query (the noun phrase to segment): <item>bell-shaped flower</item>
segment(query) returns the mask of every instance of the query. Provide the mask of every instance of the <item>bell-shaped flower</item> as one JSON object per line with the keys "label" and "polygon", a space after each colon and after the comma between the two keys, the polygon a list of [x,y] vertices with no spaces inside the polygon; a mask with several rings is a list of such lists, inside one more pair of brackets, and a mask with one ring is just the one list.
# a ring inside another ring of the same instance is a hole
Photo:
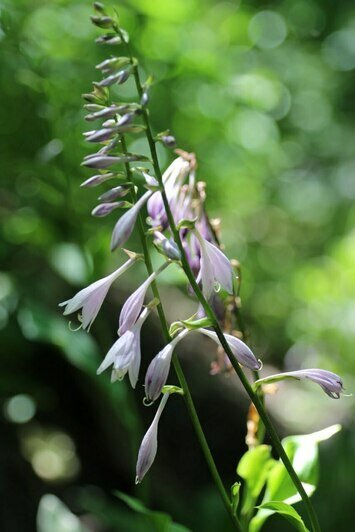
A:
{"label": "bell-shaped flower", "polygon": [[134,324],[135,323],[143,305],[145,296],[148,289],[150,285],[156,278],[170,263],[169,261],[166,261],[157,271],[152,273],[146,280],[126,301],[122,308],[119,319],[119,325],[118,334],[120,335],[124,334],[127,330],[131,329]]}
{"label": "bell-shaped flower", "polygon": [[147,370],[145,380],[145,391],[146,399],[151,402],[155,401],[159,396],[167,380],[170,369],[171,361],[173,352],[178,342],[184,338],[188,334],[189,330],[185,329],[179,334],[156,355],[152,360]]}
{"label": "bell-shaped flower", "polygon": [[97,374],[100,374],[110,366],[113,366],[111,378],[111,382],[123,379],[128,371],[130,382],[132,387],[135,388],[138,378],[141,359],[140,336],[142,326],[150,312],[150,308],[145,308],[137,321],[131,329],[126,331],[112,346],[97,371]]}
{"label": "bell-shaped flower", "polygon": [[206,299],[210,299],[216,287],[221,286],[231,295],[233,292],[233,274],[230,262],[220,249],[205,239],[196,231],[195,233],[199,241],[200,245],[201,258],[200,261],[200,270],[197,281],[202,283],[202,291]]}
{"label": "bell-shaped flower", "polygon": [[288,379],[302,380],[307,379],[312,381],[320,386],[328,396],[335,399],[339,399],[340,395],[344,391],[342,379],[336,374],[327,370],[319,369],[306,369],[302,370],[292,371],[273,375],[256,381],[254,385],[258,386],[264,384],[272,383]]}
{"label": "bell-shaped flower", "polygon": [[[261,361],[257,360],[255,356],[249,347],[241,340],[229,334],[224,334],[227,342],[233,354],[236,358],[239,364],[250,369],[255,371],[261,369],[262,365]],[[202,328],[198,330],[203,334],[214,340],[217,344],[221,345],[217,334],[213,331],[206,329]]]}
{"label": "bell-shaped flower", "polygon": [[152,192],[148,191],[126,212],[122,215],[118,221],[115,226],[112,234],[111,245],[111,251],[113,251],[118,247],[123,245],[128,239],[133,231],[138,215],[140,210],[147,201],[152,194]]}
{"label": "bell-shaped flower", "polygon": [[89,330],[99,311],[110,287],[114,281],[134,264],[136,258],[131,258],[113,273],[93,283],[80,291],[72,298],[59,304],[59,306],[65,306],[63,314],[68,315],[81,309],[82,309],[81,320],[83,329],[89,331]]}
{"label": "bell-shaped flower", "polygon": [[157,452],[157,442],[158,426],[160,418],[170,394],[165,393],[161,401],[152,423],[146,433],[143,439],[139,450],[136,468],[136,478],[135,480],[136,484],[141,482],[153,463]]}
{"label": "bell-shaped flower", "polygon": [[[162,178],[166,194],[171,208],[173,209],[172,203],[174,203],[178,197],[180,189],[190,171],[190,164],[182,157],[177,157],[170,165],[163,174]],[[154,193],[148,202],[147,209],[153,226],[160,226],[165,229],[168,224],[164,205],[161,194],[159,191]]]}

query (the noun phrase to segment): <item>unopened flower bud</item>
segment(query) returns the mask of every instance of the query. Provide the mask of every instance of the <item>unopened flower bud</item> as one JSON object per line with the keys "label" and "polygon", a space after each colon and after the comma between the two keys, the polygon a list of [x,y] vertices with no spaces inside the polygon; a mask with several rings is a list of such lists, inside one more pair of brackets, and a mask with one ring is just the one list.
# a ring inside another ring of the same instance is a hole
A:
{"label": "unopened flower bud", "polygon": [[100,204],[94,208],[91,214],[96,217],[104,217],[111,213],[112,211],[116,209],[124,206],[126,202],[116,202],[112,203],[104,203]]}
{"label": "unopened flower bud", "polygon": [[140,103],[143,107],[147,105],[149,101],[149,97],[148,92],[144,91],[146,92],[143,92]]}
{"label": "unopened flower bud", "polygon": [[124,66],[130,63],[130,58],[128,57],[114,57],[107,59],[97,65],[96,64],[96,68],[106,74],[111,74],[122,68]]}
{"label": "unopened flower bud", "polygon": [[145,435],[143,439],[139,450],[136,468],[136,484],[141,482],[153,463],[157,452],[157,437],[159,420],[170,394],[166,393],[163,397],[151,425]]}
{"label": "unopened flower bud", "polygon": [[134,117],[134,113],[126,113],[119,119],[117,125],[118,127],[129,124],[131,123]]}
{"label": "unopened flower bud", "polygon": [[93,4],[93,8],[99,13],[104,15],[105,14],[106,14],[104,5],[100,2],[94,2]]}
{"label": "unopened flower bud", "polygon": [[102,108],[100,105],[99,109],[95,112],[91,114],[85,116],[86,121],[92,121],[98,119],[103,119],[110,118],[114,116],[115,116],[118,111],[118,107],[114,105],[111,106]]}
{"label": "unopened flower bud", "polygon": [[129,77],[130,73],[130,69],[125,69],[127,70],[122,70],[116,74],[111,75],[96,83],[100,87],[106,87],[110,86],[114,84],[123,84]]}
{"label": "unopened flower bud", "polygon": [[79,185],[82,187],[93,187],[97,186],[106,181],[113,178],[116,175],[113,173],[106,173],[108,174],[103,174],[95,175],[91,177]]}
{"label": "unopened flower bud", "polygon": [[113,33],[108,33],[110,34],[106,34],[99,37],[95,40],[96,43],[101,44],[113,45],[120,44],[122,41],[120,37],[117,34]]}
{"label": "unopened flower bud", "polygon": [[116,224],[113,231],[111,241],[111,251],[114,251],[118,247],[122,246],[128,239],[132,233],[140,210],[146,202],[151,195],[151,192],[149,191],[140,198],[133,206],[133,207],[123,214]]}
{"label": "unopened flower bud", "polygon": [[185,329],[178,335],[155,356],[148,367],[145,379],[145,392],[147,400],[154,401],[159,397],[163,387],[166,383],[170,369],[172,355],[176,345],[181,340],[188,334],[189,330]]}
{"label": "unopened flower bud", "polygon": [[102,142],[107,140],[114,136],[116,134],[116,130],[113,128],[104,128],[93,132],[89,132],[92,133],[85,138],[89,142]]}
{"label": "unopened flower bud", "polygon": [[111,18],[112,17],[104,16],[90,16],[92,23],[98,27],[103,28],[108,28],[112,27],[113,21]]}
{"label": "unopened flower bud", "polygon": [[88,158],[85,158],[83,162],[82,161],[82,166],[86,166],[92,168],[100,169],[104,169],[117,163],[121,162],[121,158],[119,157],[100,155],[95,155]]}
{"label": "unopened flower bud", "polygon": [[101,195],[98,199],[100,201],[106,202],[110,202],[118,198],[121,198],[127,195],[129,191],[129,187],[120,186],[116,186],[118,187],[113,188]]}
{"label": "unopened flower bud", "polygon": [[161,137],[161,141],[163,142],[166,147],[171,148],[175,148],[176,146],[176,140],[174,136],[170,135],[165,135]]}

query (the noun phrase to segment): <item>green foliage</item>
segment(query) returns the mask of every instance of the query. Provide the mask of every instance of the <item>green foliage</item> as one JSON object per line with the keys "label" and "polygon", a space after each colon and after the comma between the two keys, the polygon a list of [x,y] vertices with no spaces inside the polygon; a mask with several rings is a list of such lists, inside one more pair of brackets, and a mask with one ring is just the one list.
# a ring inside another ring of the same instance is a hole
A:
{"label": "green foliage", "polygon": [[[275,512],[283,516],[292,523],[293,526],[300,532],[309,532],[304,523],[301,517],[293,507],[283,502],[277,501],[272,501],[262,504],[259,508],[265,511],[271,510],[271,514]],[[250,532],[253,532],[253,530],[257,530],[252,525]]]}
{"label": "green foliage", "polygon": [[[307,530],[298,514],[290,505],[300,501],[300,497],[282,462],[272,458],[270,446],[260,445],[245,453],[238,464],[237,473],[245,482],[243,488],[243,496],[241,510],[242,519],[248,523],[250,519],[250,531],[259,532],[267,518],[276,512],[289,517],[299,530]],[[312,495],[317,486],[319,465],[318,448],[319,443],[330,438],[340,430],[340,425],[335,425],[311,434],[296,436],[290,436],[283,439],[282,443],[288,456],[308,495]],[[262,503],[258,508],[256,515],[251,519],[255,503],[261,495],[265,484],[266,487]]]}
{"label": "green foliage", "polygon": [[115,495],[124,502],[135,512],[143,515],[146,519],[147,529],[156,532],[188,532],[187,528],[179,524],[173,522],[170,516],[162,512],[154,511],[147,509],[142,502],[121,492],[115,492]]}

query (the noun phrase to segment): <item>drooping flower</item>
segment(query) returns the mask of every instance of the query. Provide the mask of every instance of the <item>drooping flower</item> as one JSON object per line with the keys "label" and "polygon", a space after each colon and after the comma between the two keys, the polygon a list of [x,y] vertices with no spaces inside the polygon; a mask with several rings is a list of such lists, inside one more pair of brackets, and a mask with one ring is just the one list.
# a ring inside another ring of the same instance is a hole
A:
{"label": "drooping flower", "polygon": [[88,332],[99,311],[110,287],[114,281],[133,265],[136,260],[134,257],[130,259],[113,273],[93,283],[80,291],[72,298],[59,304],[59,306],[65,306],[63,314],[68,315],[82,309],[81,318],[82,328]]}
{"label": "drooping flower", "polygon": [[[252,370],[257,370],[261,369],[262,365],[261,361],[257,360],[255,356],[249,347],[241,340],[229,334],[224,334],[228,344],[232,352],[236,358],[239,364]],[[213,331],[206,329],[202,328],[198,330],[203,334],[214,340],[218,345],[221,345],[217,334]]]}
{"label": "drooping flower", "polygon": [[150,191],[148,191],[125,213],[119,219],[115,226],[112,234],[111,245],[111,251],[113,251],[118,247],[123,245],[128,239],[133,231],[138,215],[140,210],[150,197],[153,193]]}
{"label": "drooping flower", "polygon": [[156,355],[152,360],[147,370],[145,380],[145,394],[148,401],[153,402],[158,398],[167,380],[170,369],[171,361],[173,352],[178,342],[184,338],[188,334],[189,330],[185,329],[179,334]]}
{"label": "drooping flower", "polygon": [[195,233],[199,241],[201,254],[200,270],[197,281],[201,281],[203,293],[207,300],[211,298],[216,286],[221,285],[229,294],[233,294],[233,274],[230,262],[220,249],[205,239],[196,231]]}
{"label": "drooping flower", "polygon": [[97,371],[97,374],[100,374],[110,366],[113,366],[111,378],[111,382],[123,379],[128,371],[130,382],[132,387],[135,388],[138,378],[141,359],[140,336],[141,328],[143,324],[150,312],[150,308],[145,308],[136,322],[131,329],[126,331],[112,346]]}
{"label": "drooping flower", "polygon": [[165,261],[159,269],[151,274],[146,280],[126,301],[122,308],[119,319],[119,325],[118,334],[120,335],[124,334],[127,330],[131,329],[134,324],[135,323],[143,305],[145,296],[148,289],[150,285],[156,278],[170,263],[169,261]]}
{"label": "drooping flower", "polygon": [[[172,209],[174,212],[174,204],[178,201],[181,188],[190,170],[190,164],[182,157],[177,157],[166,170],[163,175],[162,178],[167,198]],[[167,218],[161,194],[159,191],[154,193],[147,203],[147,207],[148,213],[152,221],[152,226],[160,226],[165,229],[167,226]]]}
{"label": "drooping flower", "polygon": [[343,391],[343,382],[340,376],[327,370],[319,369],[305,369],[303,370],[292,371],[273,375],[256,381],[254,385],[258,386],[264,384],[276,382],[283,380],[289,379],[302,380],[307,379],[312,381],[320,386],[328,396],[334,399],[339,399],[340,395]]}
{"label": "drooping flower", "polygon": [[141,482],[153,463],[157,452],[157,444],[158,424],[162,413],[170,394],[166,392],[163,396],[159,406],[152,423],[146,433],[143,439],[139,450],[136,468],[136,484]]}

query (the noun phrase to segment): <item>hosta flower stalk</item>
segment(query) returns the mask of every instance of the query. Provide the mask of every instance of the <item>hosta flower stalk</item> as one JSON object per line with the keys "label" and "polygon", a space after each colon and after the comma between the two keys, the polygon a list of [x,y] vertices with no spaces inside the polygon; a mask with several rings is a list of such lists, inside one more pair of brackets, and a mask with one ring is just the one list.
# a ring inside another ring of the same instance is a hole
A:
{"label": "hosta flower stalk", "polygon": [[[118,45],[124,48],[122,56],[115,52],[98,64],[96,68],[103,76],[101,80],[93,82],[93,91],[84,95],[87,121],[96,125],[84,135],[89,145],[97,144],[96,152],[86,156],[81,164],[87,169],[95,169],[95,175],[86,179],[81,186],[85,188],[103,186],[109,181],[114,183],[98,197],[100,202],[92,211],[95,217],[114,216],[117,208],[128,208],[114,224],[111,240],[111,251],[118,249],[129,239],[137,224],[148,276],[124,303],[119,319],[119,336],[107,353],[97,371],[98,375],[112,367],[111,382],[121,381],[128,372],[132,388],[136,387],[139,376],[141,357],[140,333],[146,319],[156,305],[166,344],[150,362],[145,377],[145,389],[146,401],[153,402],[164,392],[172,361],[176,370],[189,413],[204,455],[222,499],[236,529],[242,529],[214,462],[196,412],[189,388],[174,350],[177,344],[192,330],[197,330],[214,341],[224,351],[264,424],[275,450],[281,458],[307,509],[313,532],[319,532],[317,520],[305,490],[292,465],[268,416],[259,391],[255,390],[242,368],[247,368],[256,372],[262,369],[262,363],[245,343],[232,333],[236,326],[239,301],[234,291],[234,277],[232,263],[221,248],[219,222],[210,220],[205,208],[206,184],[198,180],[196,155],[177,148],[175,158],[162,174],[155,145],[159,141],[169,148],[175,147],[176,140],[169,130],[153,135],[147,110],[151,78],[141,82],[137,59],[132,56],[128,42],[128,35],[120,26],[117,16],[108,14],[100,3],[95,3],[96,14],[92,22],[106,32],[97,39],[98,44],[114,49]],[[192,318],[177,316],[170,333],[157,283],[158,275],[170,264],[181,270],[187,282],[189,295],[195,297],[196,311]],[[97,315],[112,283],[135,262],[135,257],[110,275],[94,283],[63,304],[65,315],[82,309],[82,324],[84,329],[89,329]],[[328,395],[338,398],[343,389],[342,380],[336,374],[323,370],[299,370],[256,380],[255,387],[284,378],[307,379],[319,384]],[[164,393],[152,423],[143,439],[138,455],[136,481],[140,483],[156,458],[158,423],[170,394]],[[115,85],[116,95],[129,78],[133,79],[137,90],[137,102],[121,102],[111,98],[111,87]],[[131,153],[127,150],[126,136],[144,134],[150,150],[150,158],[144,155]],[[165,262],[157,269],[153,270],[148,241],[153,243]],[[154,302],[143,308],[145,297],[150,286],[153,292]],[[146,167],[133,166],[139,163],[152,163],[153,176]],[[146,191],[141,191],[142,175]],[[143,214],[146,209],[148,216],[145,223]],[[128,201],[117,201],[127,195]]]}

